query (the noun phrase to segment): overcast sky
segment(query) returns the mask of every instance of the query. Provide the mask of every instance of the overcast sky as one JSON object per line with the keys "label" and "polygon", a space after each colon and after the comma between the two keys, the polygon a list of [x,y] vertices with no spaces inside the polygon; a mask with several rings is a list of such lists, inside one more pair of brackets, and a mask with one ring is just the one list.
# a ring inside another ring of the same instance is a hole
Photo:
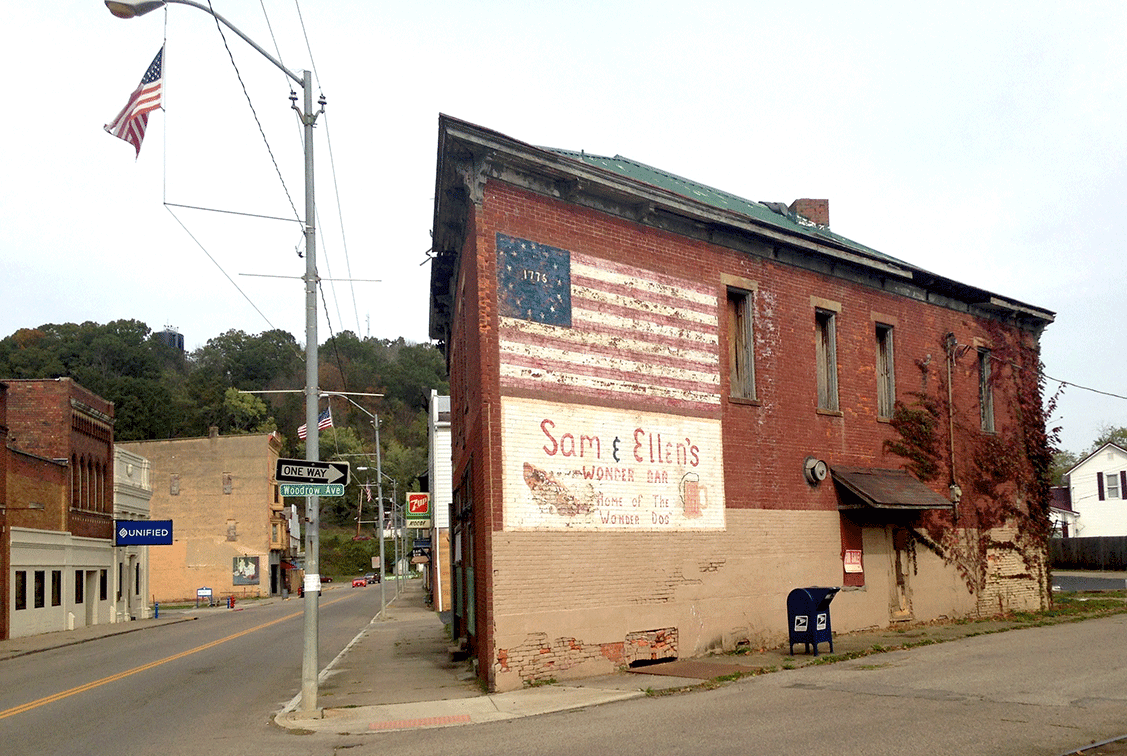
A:
{"label": "overcast sky", "polygon": [[[625,156],[754,200],[789,202],[799,197],[828,198],[834,231],[925,269],[1058,313],[1041,341],[1048,376],[1124,396],[1127,335],[1119,290],[1127,276],[1121,229],[1127,214],[1127,2],[766,3],[742,2],[379,2],[375,0],[213,0],[216,10],[296,69],[312,66],[327,103],[315,137],[321,278],[379,279],[380,283],[325,281],[318,340],[345,329],[364,335],[428,341],[428,278],[438,113],[446,113],[533,144]],[[0,337],[39,324],[130,319],[179,329],[189,350],[232,328],[255,334],[276,326],[306,340],[299,224],[162,206],[166,202],[293,219],[303,211],[302,147],[285,75],[229,32],[233,66],[212,18],[184,5],[128,21],[113,18],[99,0],[59,3],[20,3],[6,9],[1,56],[9,73],[0,230],[7,272],[0,284]],[[153,113],[141,153],[102,130],[124,104],[167,35],[164,112]],[[1069,387],[1055,419],[1067,449],[1085,450],[1102,424],[1127,425],[1127,401]]]}

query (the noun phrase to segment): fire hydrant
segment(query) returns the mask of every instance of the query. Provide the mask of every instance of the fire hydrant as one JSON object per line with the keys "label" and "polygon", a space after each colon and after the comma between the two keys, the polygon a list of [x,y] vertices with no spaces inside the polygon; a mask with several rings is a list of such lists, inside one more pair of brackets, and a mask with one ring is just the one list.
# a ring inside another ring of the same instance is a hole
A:
{"label": "fire hydrant", "polygon": [[232,594],[228,598],[228,607],[229,609],[233,609],[235,605],[235,598]]}

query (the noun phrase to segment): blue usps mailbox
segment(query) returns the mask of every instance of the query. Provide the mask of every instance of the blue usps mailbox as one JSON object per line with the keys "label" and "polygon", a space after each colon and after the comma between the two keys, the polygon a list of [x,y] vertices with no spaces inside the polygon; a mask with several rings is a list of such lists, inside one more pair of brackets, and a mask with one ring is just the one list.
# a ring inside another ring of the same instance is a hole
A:
{"label": "blue usps mailbox", "polygon": [[788,596],[787,603],[789,627],[790,655],[793,655],[794,643],[804,643],[808,653],[812,643],[815,657],[818,655],[818,643],[827,641],[833,653],[833,642],[829,608],[830,603],[840,588],[836,587],[806,587],[792,590]]}
{"label": "blue usps mailbox", "polygon": [[150,520],[125,520],[114,522],[115,546],[144,545],[171,545],[173,541],[173,520],[154,521]]}

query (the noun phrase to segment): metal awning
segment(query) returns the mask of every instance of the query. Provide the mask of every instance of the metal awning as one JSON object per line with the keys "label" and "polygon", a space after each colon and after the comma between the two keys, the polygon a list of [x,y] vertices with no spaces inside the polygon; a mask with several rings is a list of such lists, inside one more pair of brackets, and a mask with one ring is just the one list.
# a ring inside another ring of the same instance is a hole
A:
{"label": "metal awning", "polygon": [[847,494],[839,500],[839,510],[871,508],[883,510],[916,511],[953,508],[951,502],[902,470],[834,466],[831,474],[836,485]]}

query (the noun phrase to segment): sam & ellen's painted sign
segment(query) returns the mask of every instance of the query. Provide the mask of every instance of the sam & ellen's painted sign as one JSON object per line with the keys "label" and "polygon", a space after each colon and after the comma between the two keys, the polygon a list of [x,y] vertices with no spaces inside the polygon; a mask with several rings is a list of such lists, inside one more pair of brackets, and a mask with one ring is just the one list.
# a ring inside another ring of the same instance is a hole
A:
{"label": "sam & ellen's painted sign", "polygon": [[502,397],[505,530],[720,530],[725,527],[720,420]]}

